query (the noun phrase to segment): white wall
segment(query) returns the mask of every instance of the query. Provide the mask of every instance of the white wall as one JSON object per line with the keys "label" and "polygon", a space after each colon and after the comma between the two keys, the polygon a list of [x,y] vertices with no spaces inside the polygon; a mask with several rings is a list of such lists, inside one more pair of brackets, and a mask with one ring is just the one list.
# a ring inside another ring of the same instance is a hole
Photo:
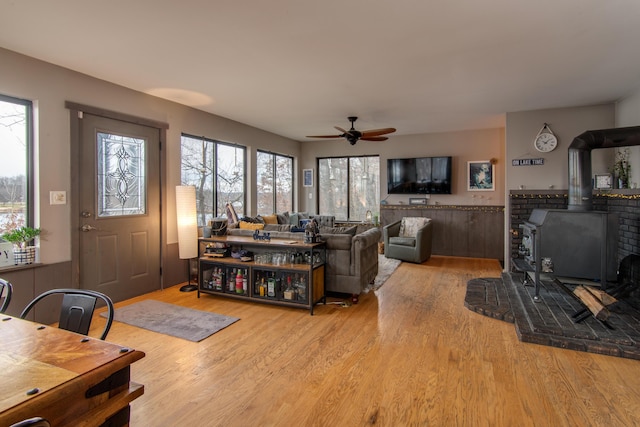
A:
{"label": "white wall", "polygon": [[[168,231],[166,243],[175,243],[177,239],[174,194],[170,190],[180,183],[180,136],[182,132],[249,146],[250,182],[255,174],[255,153],[257,148],[299,156],[300,143],[230,120],[209,114],[119,86],[0,48],[0,93],[34,101],[38,126],[35,131],[36,147],[36,200],[37,223],[44,231],[40,243],[40,259],[44,264],[71,260],[71,253],[70,204],[49,206],[49,190],[64,190],[70,197],[70,127],[69,112],[65,107],[65,100],[162,122],[169,124],[165,147],[167,151],[167,192],[164,206]],[[249,193],[249,205],[255,207],[255,196]]]}
{"label": "white wall", "polygon": [[[638,89],[620,101],[616,105],[616,127],[640,126],[640,87]],[[631,174],[631,185],[637,188],[640,187],[640,146],[635,146],[630,148]]]}

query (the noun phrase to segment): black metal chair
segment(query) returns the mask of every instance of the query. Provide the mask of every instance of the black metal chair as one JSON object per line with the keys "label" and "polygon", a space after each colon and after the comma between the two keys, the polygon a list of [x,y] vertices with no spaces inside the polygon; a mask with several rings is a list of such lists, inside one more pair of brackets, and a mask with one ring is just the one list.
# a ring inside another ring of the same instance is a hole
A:
{"label": "black metal chair", "polygon": [[23,320],[27,316],[30,310],[41,300],[51,295],[63,295],[59,324],[59,328],[71,331],[85,335],[88,335],[92,318],[97,300],[100,299],[105,302],[107,309],[107,315],[106,324],[100,337],[101,341],[105,339],[111,327],[114,316],[114,309],[112,301],[107,295],[96,291],[83,289],[52,289],[41,294],[29,303],[22,312],[20,316]]}
{"label": "black metal chair", "polygon": [[3,279],[0,279],[0,296],[5,295],[4,299],[0,305],[0,313],[5,313],[5,312],[9,305],[11,300],[13,291],[11,283]]}

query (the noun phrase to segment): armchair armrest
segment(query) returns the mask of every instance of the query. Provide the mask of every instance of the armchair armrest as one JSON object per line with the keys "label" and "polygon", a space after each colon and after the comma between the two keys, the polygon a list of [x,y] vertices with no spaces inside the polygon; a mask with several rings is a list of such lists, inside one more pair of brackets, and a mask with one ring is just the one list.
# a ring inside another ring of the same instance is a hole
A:
{"label": "armchair armrest", "polygon": [[416,235],[416,248],[418,252],[420,259],[426,259],[430,258],[432,250],[432,238],[433,222],[429,221],[427,224],[419,229]]}
{"label": "armchair armrest", "polygon": [[400,229],[401,225],[401,220],[397,221],[389,224],[383,227],[383,240],[386,248],[389,244],[389,238],[392,237],[397,237],[399,234]]}

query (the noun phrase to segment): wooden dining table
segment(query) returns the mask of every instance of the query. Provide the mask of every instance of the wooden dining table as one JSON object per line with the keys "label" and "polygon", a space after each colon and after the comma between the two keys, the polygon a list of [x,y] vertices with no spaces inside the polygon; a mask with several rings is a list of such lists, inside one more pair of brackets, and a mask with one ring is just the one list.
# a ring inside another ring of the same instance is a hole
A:
{"label": "wooden dining table", "polygon": [[130,403],[144,393],[144,386],[130,381],[130,364],[146,356],[143,352],[72,332],[6,315],[0,315],[0,370],[2,374],[0,389],[0,426],[6,426],[36,416],[45,418],[54,426],[99,426],[106,423],[110,426],[125,426],[129,425]]}

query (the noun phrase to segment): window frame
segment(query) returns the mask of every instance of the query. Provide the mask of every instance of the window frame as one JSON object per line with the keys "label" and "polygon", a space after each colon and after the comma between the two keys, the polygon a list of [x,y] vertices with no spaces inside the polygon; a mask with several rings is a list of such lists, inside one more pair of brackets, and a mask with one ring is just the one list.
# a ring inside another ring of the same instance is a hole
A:
{"label": "window frame", "polygon": [[0,101],[21,105],[25,107],[25,122],[26,135],[25,148],[26,164],[25,177],[26,181],[25,196],[27,206],[25,212],[25,226],[35,227],[35,188],[36,188],[34,167],[35,163],[34,154],[34,148],[35,144],[34,137],[34,108],[33,101],[26,99],[18,98],[2,94],[0,94]]}
{"label": "window frame", "polygon": [[[321,211],[322,201],[322,193],[321,189],[323,180],[322,173],[322,169],[320,165],[321,160],[340,159],[346,159],[347,163],[347,182],[346,186],[347,194],[346,206],[347,210],[347,218],[336,218],[337,221],[364,221],[366,218],[352,218],[351,205],[351,200],[352,196],[351,191],[351,177],[353,172],[351,168],[352,159],[374,158],[378,158],[378,170],[380,167],[380,155],[374,154],[369,155],[336,156],[317,157],[316,161],[317,175],[318,182],[317,187],[318,210],[320,215],[335,215],[335,212],[325,212]],[[378,173],[378,185],[377,190],[378,206],[369,208],[373,212],[377,212],[379,208],[380,194],[380,173]]]}
{"label": "window frame", "polygon": [[[287,159],[290,163],[291,167],[291,198],[289,202],[290,209],[293,210],[296,181],[295,164],[295,160],[293,156],[273,152],[266,150],[257,149],[256,157],[261,154],[270,155],[274,174],[274,181],[272,184],[274,190],[273,195],[272,205],[274,208],[275,212],[265,213],[259,212],[260,207],[257,207],[257,215],[269,215],[277,213],[278,201],[277,185],[278,179],[276,174],[277,170],[277,158]],[[256,177],[258,172],[256,167]],[[257,179],[256,182],[256,192],[257,188]]]}
{"label": "window frame", "polygon": [[[211,214],[213,219],[226,215],[225,209],[218,206],[218,172],[219,168],[218,161],[218,150],[220,146],[230,147],[236,149],[240,149],[242,153],[243,170],[242,174],[243,188],[242,200],[243,212],[238,212],[239,215],[246,215],[247,207],[247,191],[248,187],[247,178],[247,147],[239,144],[217,140],[201,136],[197,136],[183,132],[181,133],[180,146],[181,151],[180,158],[180,181],[182,185],[192,185],[184,181],[183,156],[182,150],[184,138],[202,141],[206,144],[213,144],[211,152],[213,156],[209,160],[211,163],[211,174],[212,208]],[[201,214],[200,207],[198,207],[197,215],[198,219],[198,227],[206,226],[208,224],[200,224]],[[208,214],[205,212],[204,217]]]}

